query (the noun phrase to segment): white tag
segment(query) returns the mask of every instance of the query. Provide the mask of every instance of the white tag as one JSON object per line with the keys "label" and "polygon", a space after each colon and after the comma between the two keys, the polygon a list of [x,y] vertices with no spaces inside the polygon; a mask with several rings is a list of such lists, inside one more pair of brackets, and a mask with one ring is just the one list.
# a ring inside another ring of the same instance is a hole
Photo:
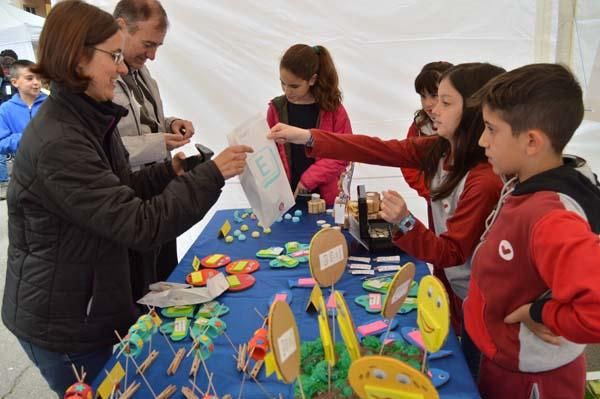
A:
{"label": "white tag", "polygon": [[376,261],[381,263],[382,262],[400,262],[400,256],[382,256],[380,257],[376,257]]}
{"label": "white tag", "polygon": [[350,256],[348,259],[349,261],[365,263],[370,263],[371,259],[368,257],[362,257]]}
{"label": "white tag", "polygon": [[351,274],[356,275],[374,275],[374,270],[351,270]]}
{"label": "white tag", "polygon": [[401,297],[407,293],[410,286],[410,281],[405,281],[404,283],[397,287],[392,297],[392,303],[394,303],[398,301]]}
{"label": "white tag", "polygon": [[344,224],[345,220],[346,209],[346,205],[343,203],[335,203],[334,206],[334,220],[336,224]]}
{"label": "white tag", "polygon": [[331,249],[319,255],[319,262],[321,270],[325,270],[330,267],[342,261],[344,255],[343,253],[343,249],[342,245],[337,245]]}
{"label": "white tag", "polygon": [[279,364],[283,363],[296,351],[297,347],[294,333],[293,328],[290,328],[282,334],[277,340],[278,347],[279,351]]}
{"label": "white tag", "polygon": [[361,264],[353,263],[349,265],[350,270],[351,269],[360,270],[369,270],[371,269],[371,265],[369,264]]}
{"label": "white tag", "polygon": [[380,266],[377,266],[376,269],[378,272],[382,272],[397,271],[400,269],[400,265],[384,265]]}
{"label": "white tag", "polygon": [[372,308],[377,307],[381,307],[381,294],[369,294],[369,307]]}
{"label": "white tag", "polygon": [[381,288],[385,286],[386,284],[387,283],[383,280],[375,279],[369,281],[369,285],[375,288]]}

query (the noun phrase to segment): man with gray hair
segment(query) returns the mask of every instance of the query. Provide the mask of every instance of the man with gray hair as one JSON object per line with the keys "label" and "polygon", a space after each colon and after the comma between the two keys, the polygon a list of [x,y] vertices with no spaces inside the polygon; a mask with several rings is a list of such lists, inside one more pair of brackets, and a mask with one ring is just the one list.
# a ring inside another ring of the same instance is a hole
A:
{"label": "man with gray hair", "polygon": [[[130,72],[118,79],[113,101],[129,110],[128,115],[119,121],[118,128],[122,140],[130,155],[130,164],[134,170],[156,162],[161,162],[170,157],[170,151],[188,143],[194,132],[194,127],[190,121],[178,118],[164,116],[163,105],[157,84],[150,74],[145,64],[148,59],[154,60],[158,49],[163,43],[168,27],[168,20],[165,10],[157,0],[121,0],[117,4],[113,13],[125,37],[125,46],[123,50],[124,60]],[[146,292],[149,283],[166,279],[177,265],[176,241],[161,246],[161,250],[150,250],[146,252],[131,252],[131,261],[135,295],[139,297]]]}

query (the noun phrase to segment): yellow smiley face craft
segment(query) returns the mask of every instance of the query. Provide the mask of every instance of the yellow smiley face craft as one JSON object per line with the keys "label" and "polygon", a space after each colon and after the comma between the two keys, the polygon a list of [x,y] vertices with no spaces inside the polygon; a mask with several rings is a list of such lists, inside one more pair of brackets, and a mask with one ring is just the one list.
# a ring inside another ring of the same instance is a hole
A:
{"label": "yellow smiley face craft", "polygon": [[417,297],[417,324],[421,333],[426,350],[430,352],[436,352],[442,347],[449,333],[450,323],[449,302],[447,293],[441,281],[432,275],[427,275],[421,279]]}
{"label": "yellow smiley face craft", "polygon": [[350,313],[348,309],[347,305],[343,296],[339,291],[335,291],[336,318],[340,329],[340,333],[348,351],[351,360],[354,361],[360,358],[360,354],[359,343],[355,332],[356,330]]}
{"label": "yellow smiley face craft", "polygon": [[348,373],[348,380],[355,393],[362,399],[439,399],[439,395],[429,378],[417,370],[395,358],[380,356],[365,356],[352,363]]}

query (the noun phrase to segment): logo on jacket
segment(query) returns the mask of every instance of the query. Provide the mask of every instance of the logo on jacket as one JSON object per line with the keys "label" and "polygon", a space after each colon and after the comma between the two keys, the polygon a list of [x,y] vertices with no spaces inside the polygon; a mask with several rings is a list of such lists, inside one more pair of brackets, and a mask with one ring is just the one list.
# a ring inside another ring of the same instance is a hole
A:
{"label": "logo on jacket", "polygon": [[498,250],[500,257],[505,260],[508,261],[512,260],[514,256],[514,251],[512,246],[510,242],[506,240],[502,240],[499,245]]}

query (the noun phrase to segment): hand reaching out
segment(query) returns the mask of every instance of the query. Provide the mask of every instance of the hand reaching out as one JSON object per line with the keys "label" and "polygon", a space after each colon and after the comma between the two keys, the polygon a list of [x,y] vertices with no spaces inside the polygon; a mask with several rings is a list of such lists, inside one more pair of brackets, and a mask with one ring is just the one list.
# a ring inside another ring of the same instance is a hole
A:
{"label": "hand reaching out", "polygon": [[217,155],[213,160],[225,180],[238,175],[243,172],[246,162],[247,153],[251,153],[254,151],[251,147],[243,145],[234,145],[227,148]]}
{"label": "hand reaching out", "polygon": [[267,136],[268,139],[272,139],[279,143],[283,143],[304,144],[310,139],[311,135],[309,130],[295,127],[287,125],[282,123],[279,123],[272,127],[270,132]]}

